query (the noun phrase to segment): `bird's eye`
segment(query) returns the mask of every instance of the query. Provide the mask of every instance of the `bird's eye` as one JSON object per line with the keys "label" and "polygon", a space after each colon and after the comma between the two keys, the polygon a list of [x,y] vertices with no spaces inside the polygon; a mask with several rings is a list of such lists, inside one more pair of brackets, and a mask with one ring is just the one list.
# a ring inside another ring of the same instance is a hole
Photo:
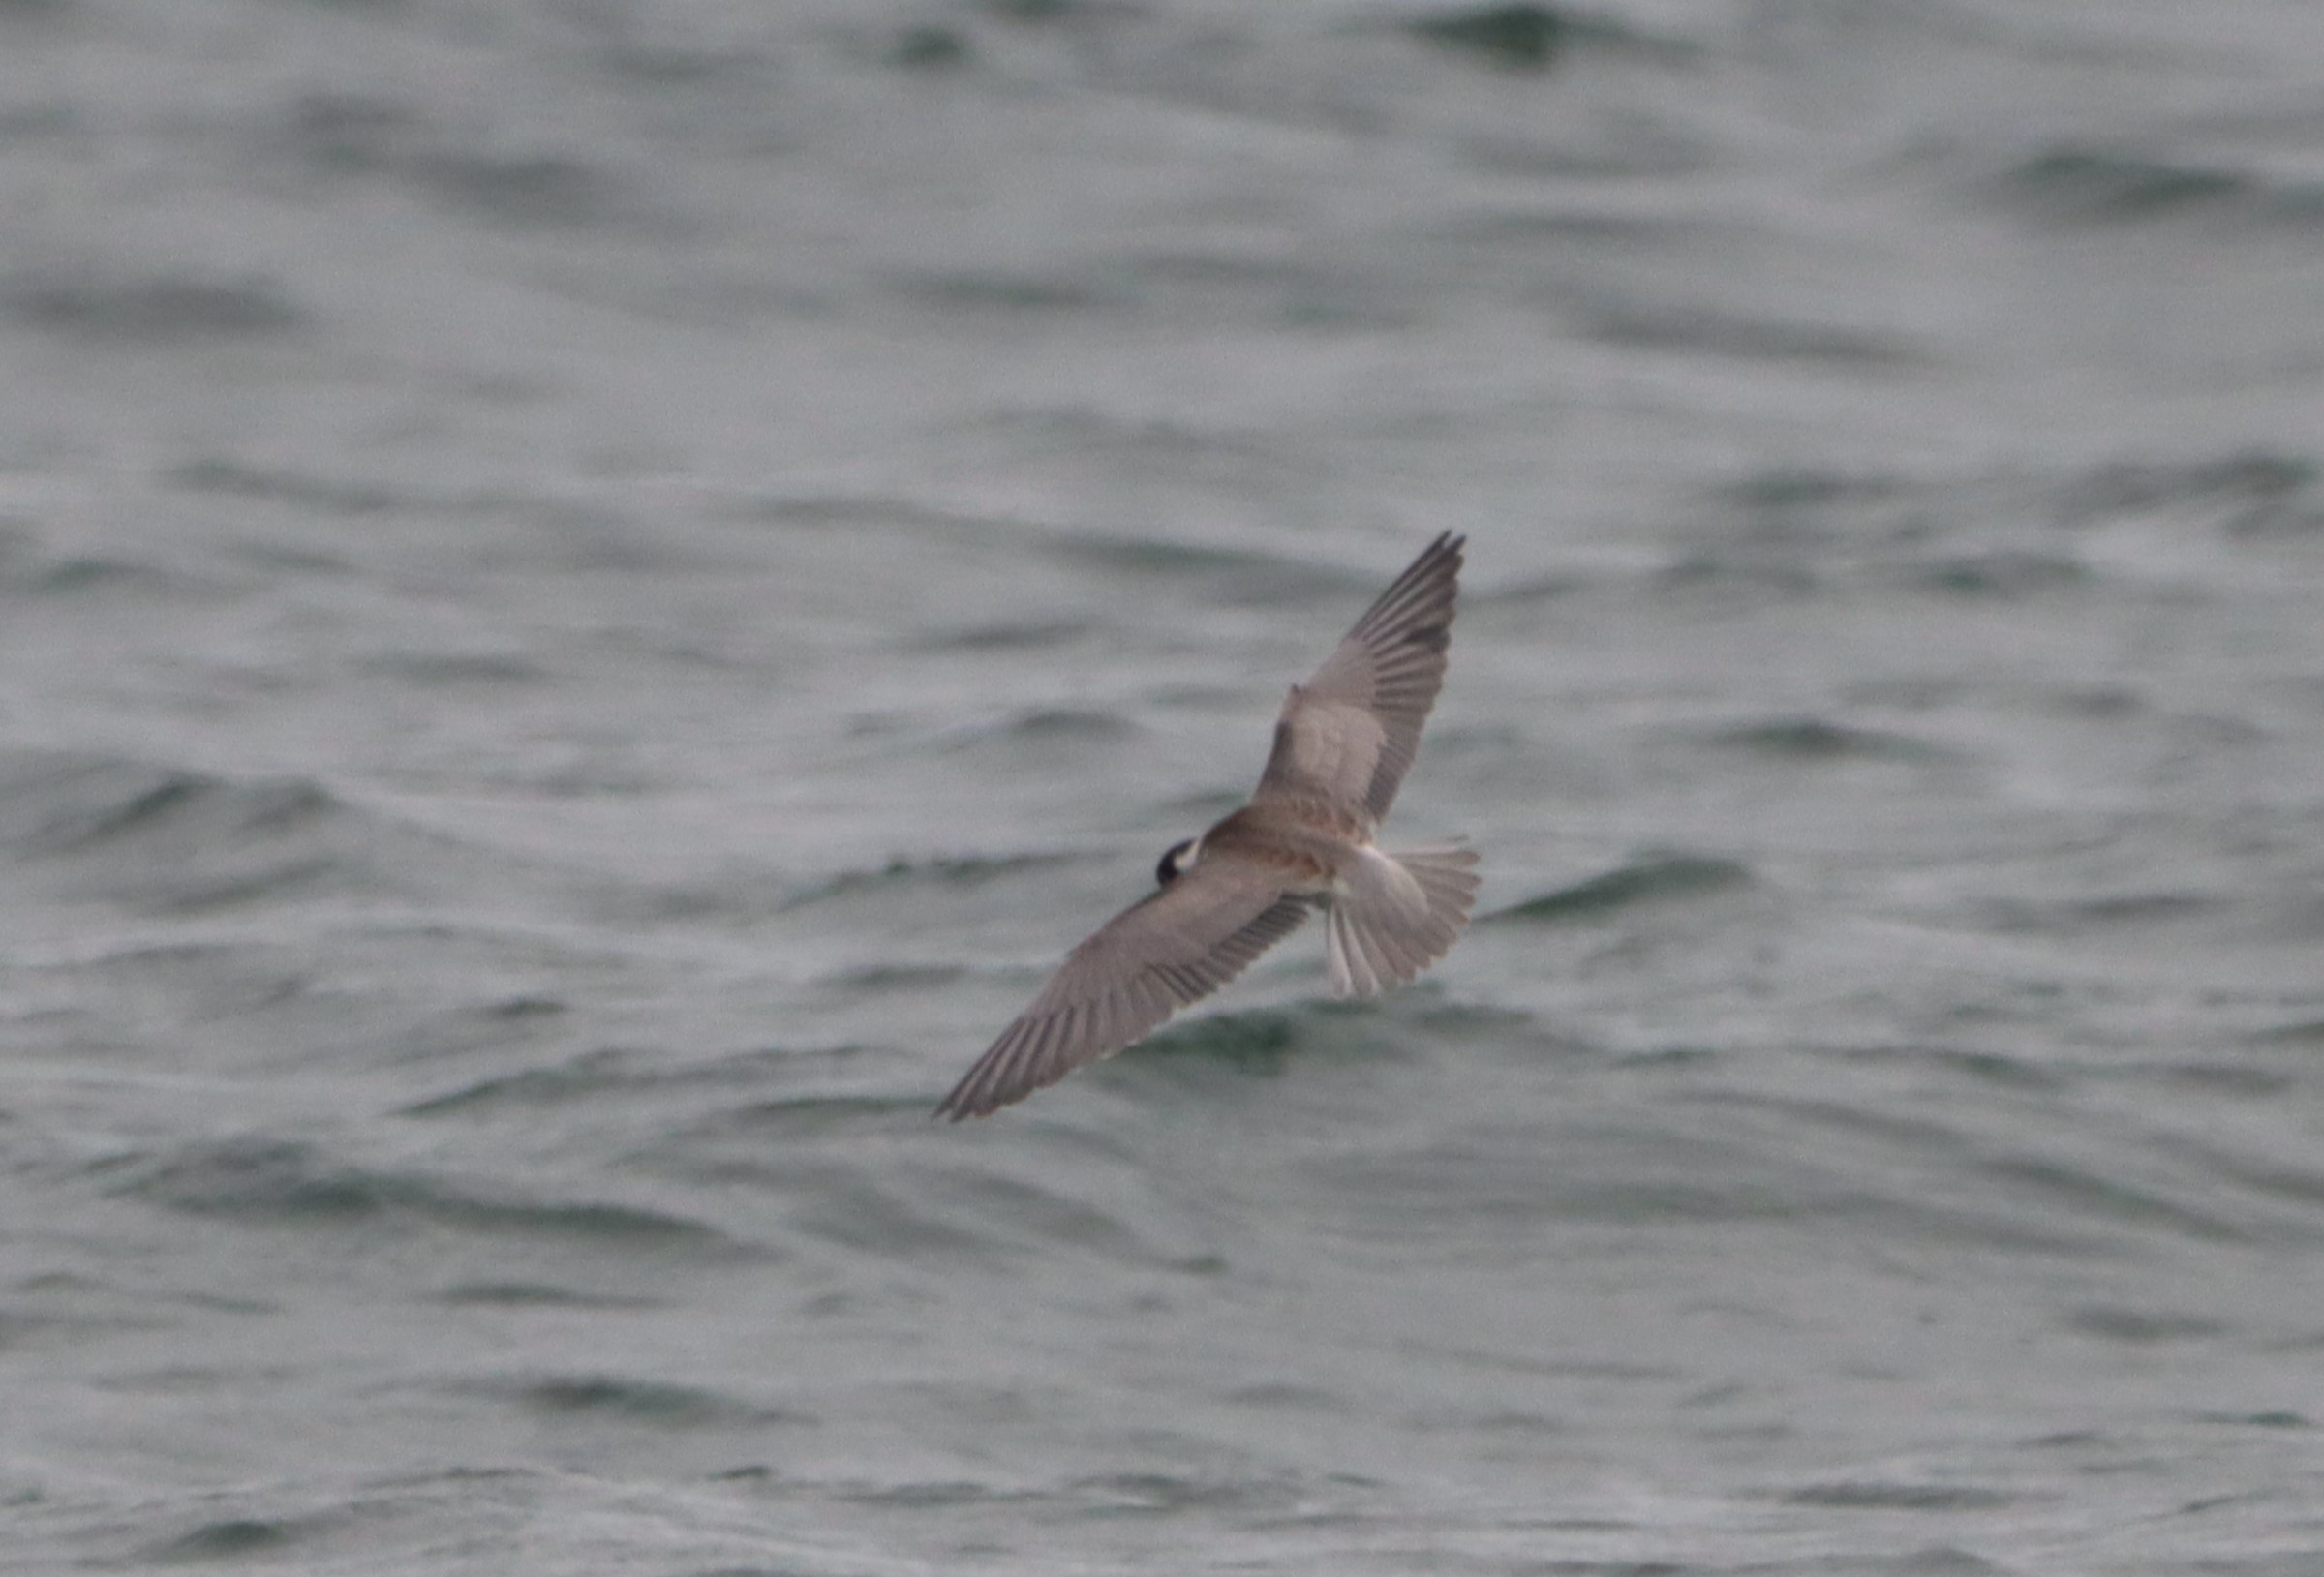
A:
{"label": "bird's eye", "polygon": [[1186,839],[1173,845],[1161,858],[1156,870],[1158,885],[1167,886],[1184,872],[1186,857],[1191,853],[1195,839]]}

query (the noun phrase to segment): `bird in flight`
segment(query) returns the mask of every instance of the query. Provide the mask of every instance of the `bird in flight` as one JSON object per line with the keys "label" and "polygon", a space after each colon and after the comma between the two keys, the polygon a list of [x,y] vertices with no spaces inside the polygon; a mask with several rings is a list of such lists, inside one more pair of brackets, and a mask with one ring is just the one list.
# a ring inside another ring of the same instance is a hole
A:
{"label": "bird in flight", "polygon": [[1325,917],[1330,976],[1339,995],[1367,996],[1410,981],[1447,953],[1466,925],[1479,884],[1476,855],[1456,841],[1391,854],[1375,847],[1376,833],[1416,755],[1421,730],[1443,682],[1465,538],[1448,531],[1438,537],[1384,591],[1307,683],[1293,686],[1276,724],[1271,752],[1251,801],[1196,837],[1176,843],[1161,857],[1157,888],[1076,947],[1031,1004],[1011,1022],[934,1110],[952,1121],[989,1114],[1146,1037],[1180,1008],[1211,994],[1320,908]]}

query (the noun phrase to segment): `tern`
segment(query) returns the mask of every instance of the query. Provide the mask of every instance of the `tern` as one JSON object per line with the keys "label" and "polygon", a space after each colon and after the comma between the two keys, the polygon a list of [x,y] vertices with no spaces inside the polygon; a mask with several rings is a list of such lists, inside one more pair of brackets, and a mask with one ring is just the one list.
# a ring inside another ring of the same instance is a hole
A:
{"label": "tern", "polygon": [[988,1114],[1143,1039],[1183,1007],[1210,995],[1318,910],[1325,914],[1330,980],[1341,996],[1368,996],[1410,981],[1448,953],[1466,925],[1479,885],[1476,855],[1459,840],[1391,853],[1375,846],[1377,832],[1415,758],[1422,729],[1443,683],[1465,538],[1449,531],[1437,537],[1378,597],[1307,683],[1291,686],[1257,790],[1244,806],[1161,856],[1156,889],[1076,946],[1031,1004],[1008,1025],[934,1110],[952,1121]]}

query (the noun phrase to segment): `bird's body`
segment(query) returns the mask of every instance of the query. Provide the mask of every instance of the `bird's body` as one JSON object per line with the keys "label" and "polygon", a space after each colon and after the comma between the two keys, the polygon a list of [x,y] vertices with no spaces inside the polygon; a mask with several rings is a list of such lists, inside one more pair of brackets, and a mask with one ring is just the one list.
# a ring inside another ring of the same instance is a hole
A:
{"label": "bird's body", "polygon": [[1454,843],[1389,854],[1376,847],[1377,831],[1417,750],[1419,734],[1443,681],[1463,543],[1450,532],[1439,537],[1380,596],[1307,684],[1293,686],[1277,724],[1272,751],[1251,803],[1163,855],[1157,891],[1116,917],[1074,950],[1031,1006],[1010,1024],[937,1108],[937,1115],[958,1119],[991,1112],[1142,1038],[1185,1005],[1218,988],[1319,908],[1325,914],[1332,983],[1343,995],[1367,995],[1413,979],[1449,950],[1466,924],[1478,885],[1475,854]]}
{"label": "bird's body", "polygon": [[1347,874],[1360,849],[1370,845],[1376,831],[1369,819],[1321,800],[1285,798],[1258,801],[1235,811],[1203,834],[1198,845],[1201,859],[1240,859],[1276,872],[1288,894],[1322,898]]}

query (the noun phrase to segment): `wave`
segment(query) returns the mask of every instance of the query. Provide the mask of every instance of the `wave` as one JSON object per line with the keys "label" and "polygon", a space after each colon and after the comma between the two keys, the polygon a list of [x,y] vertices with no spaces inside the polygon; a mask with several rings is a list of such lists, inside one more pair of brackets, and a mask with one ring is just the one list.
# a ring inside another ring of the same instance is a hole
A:
{"label": "wave", "polygon": [[2006,168],[1992,184],[1993,193],[2009,205],[2060,226],[2147,223],[2184,218],[2211,224],[2222,220],[2305,229],[2324,224],[2324,182],[2283,178],[2228,163],[2164,157],[2131,147],[2064,143],[2031,156]]}
{"label": "wave", "polygon": [[585,1241],[604,1253],[721,1261],[755,1258],[758,1252],[704,1223],[657,1209],[606,1201],[539,1199],[423,1172],[367,1167],[336,1158],[315,1142],[255,1137],[195,1142],[147,1156],[111,1158],[95,1168],[112,1193],[188,1215],[289,1227],[409,1229],[443,1228],[491,1236]]}
{"label": "wave", "polygon": [[1616,868],[1483,916],[1484,923],[1595,921],[1616,911],[1643,904],[1693,899],[1749,887],[1754,879],[1748,864],[1732,859],[1681,852],[1654,852],[1636,856]]}
{"label": "wave", "polygon": [[0,311],[28,326],[66,338],[109,344],[169,346],[196,340],[275,337],[307,326],[310,314],[280,282],[260,276],[226,279],[166,273],[107,275],[101,270],[88,273],[27,273],[0,288]]}

